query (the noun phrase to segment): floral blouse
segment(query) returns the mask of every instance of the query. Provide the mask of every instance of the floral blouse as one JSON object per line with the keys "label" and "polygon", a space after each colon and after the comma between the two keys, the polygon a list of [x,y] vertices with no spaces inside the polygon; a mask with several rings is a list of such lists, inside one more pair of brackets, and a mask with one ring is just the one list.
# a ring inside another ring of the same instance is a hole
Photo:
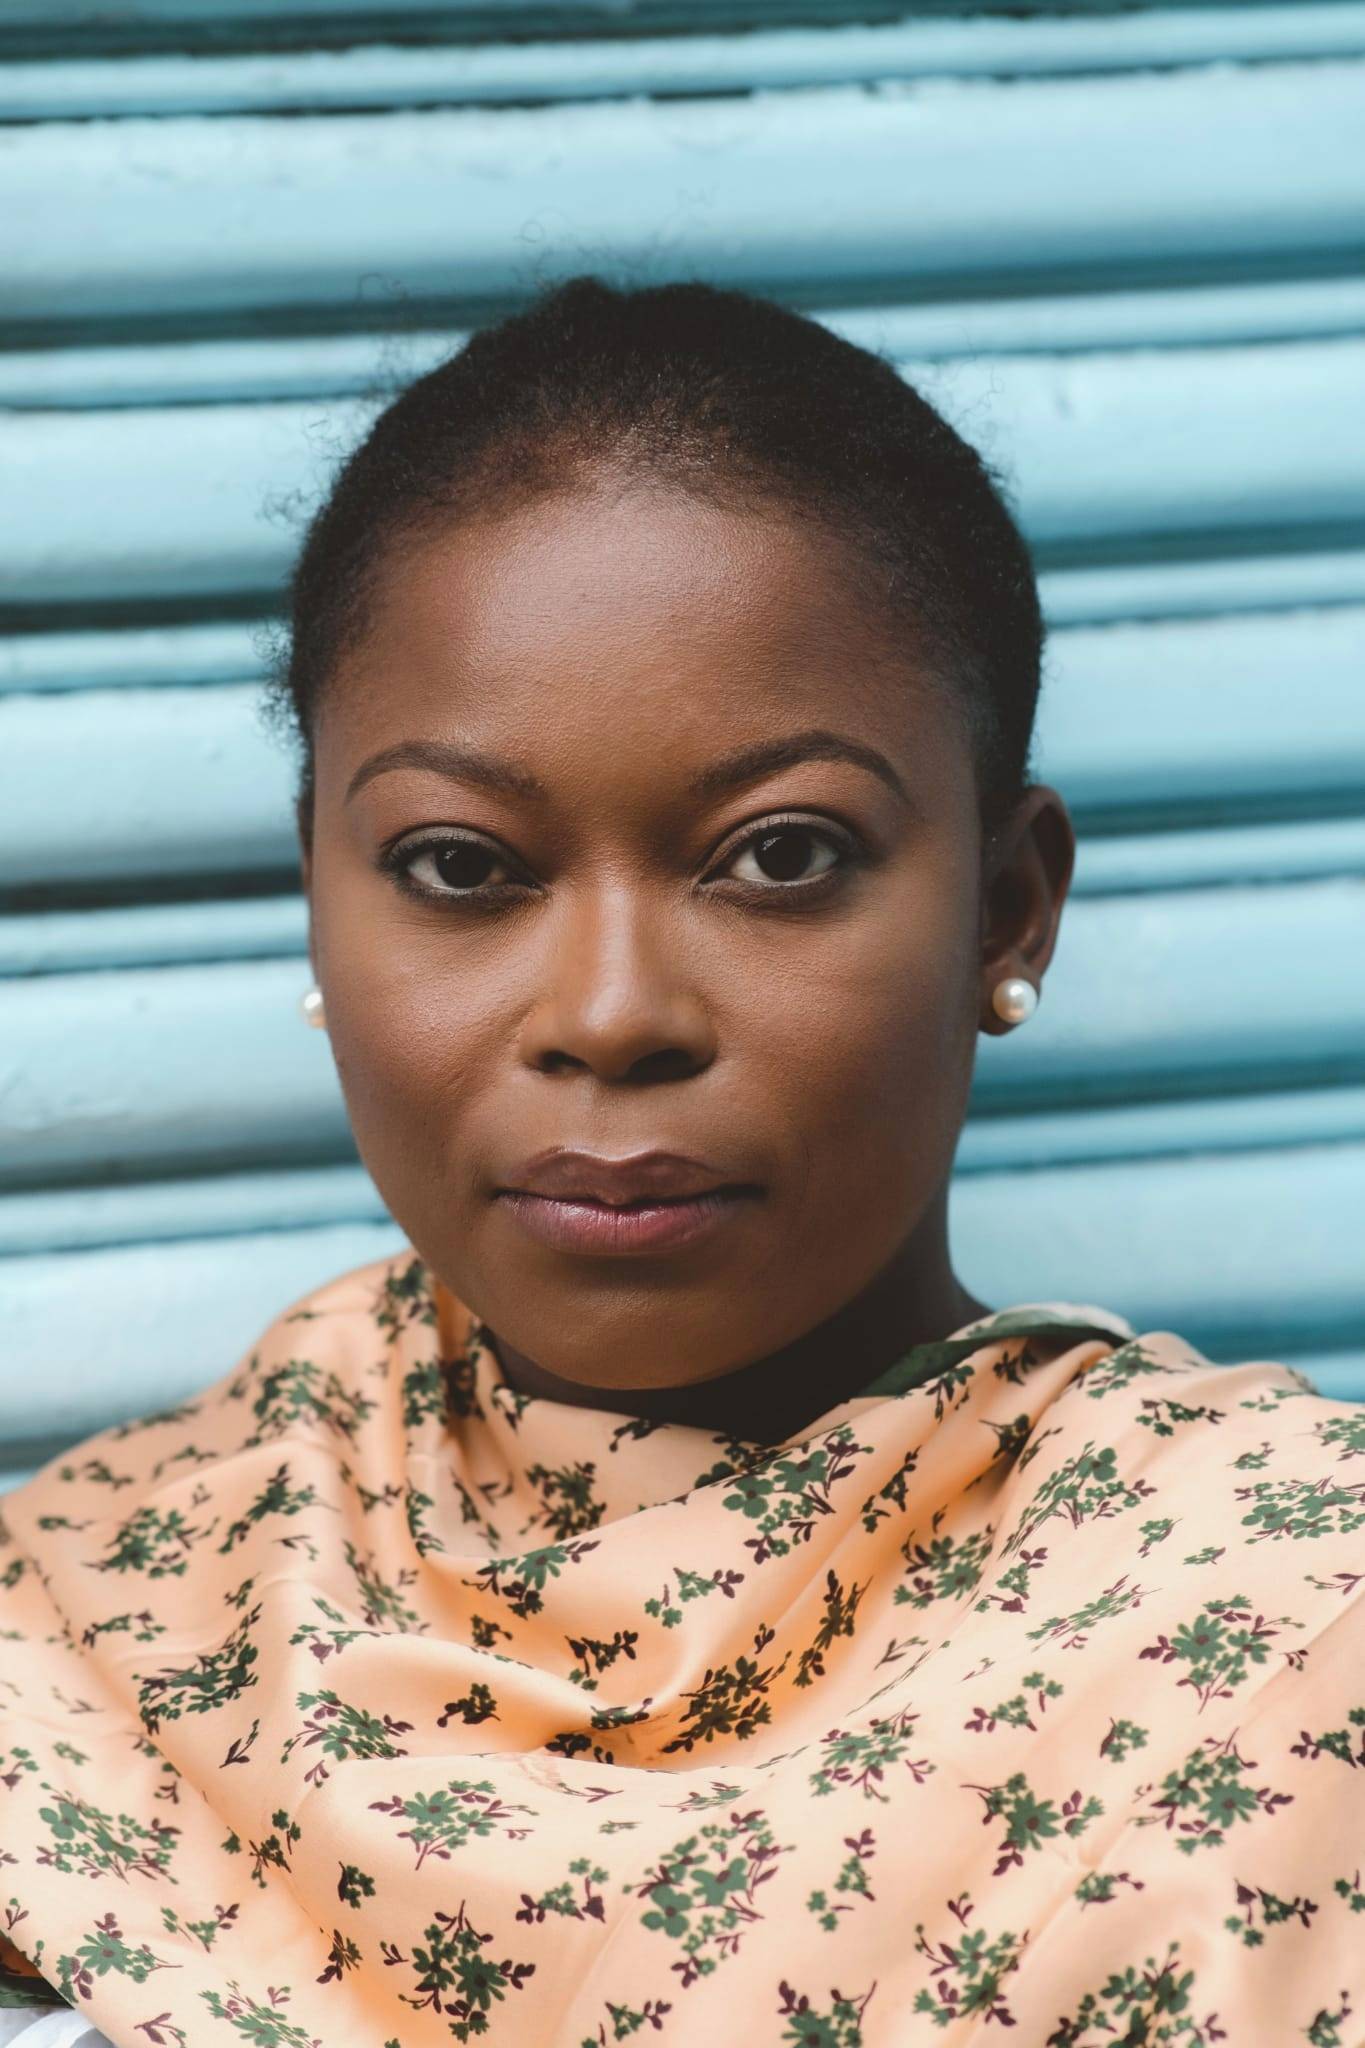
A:
{"label": "floral blouse", "polygon": [[1212,1365],[1182,1340],[1080,1304],[1022,1304],[912,1352],[790,1439],[766,1444],[519,1395],[502,1378],[487,1332],[410,1251],[339,1277],[279,1316],[240,1364],[194,1401],[95,1436],[5,1499],[0,1534],[0,2040],[37,2048],[421,2048],[486,2039],[491,2047],[886,2048],[1015,2039],[1030,2048],[1357,2048],[1365,2036],[1365,1410],[1324,1399],[1282,1364]]}

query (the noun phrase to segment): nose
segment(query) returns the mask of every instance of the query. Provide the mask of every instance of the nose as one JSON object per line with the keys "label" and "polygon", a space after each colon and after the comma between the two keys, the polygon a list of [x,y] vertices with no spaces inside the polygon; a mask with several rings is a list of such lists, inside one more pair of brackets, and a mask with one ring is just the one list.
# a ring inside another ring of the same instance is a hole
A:
{"label": "nose", "polygon": [[519,1053],[526,1064],[543,1073],[583,1072],[604,1082],[680,1080],[704,1069],[716,1055],[711,1022],[689,969],[685,935],[642,890],[615,886],[575,892],[547,929],[539,992],[524,1014]]}

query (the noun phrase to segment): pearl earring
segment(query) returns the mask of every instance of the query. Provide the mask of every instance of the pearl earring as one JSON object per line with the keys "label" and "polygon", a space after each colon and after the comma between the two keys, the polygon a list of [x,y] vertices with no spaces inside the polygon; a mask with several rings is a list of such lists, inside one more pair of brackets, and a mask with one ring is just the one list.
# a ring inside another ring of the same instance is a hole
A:
{"label": "pearl earring", "polygon": [[323,995],[315,985],[306,991],[300,1001],[300,1008],[307,1023],[316,1028],[326,1029],[326,1024]]}
{"label": "pearl earring", "polygon": [[1032,983],[1021,977],[1008,977],[998,982],[992,992],[992,1007],[1001,1019],[1013,1025],[1025,1022],[1033,1015],[1038,1003],[1038,992]]}

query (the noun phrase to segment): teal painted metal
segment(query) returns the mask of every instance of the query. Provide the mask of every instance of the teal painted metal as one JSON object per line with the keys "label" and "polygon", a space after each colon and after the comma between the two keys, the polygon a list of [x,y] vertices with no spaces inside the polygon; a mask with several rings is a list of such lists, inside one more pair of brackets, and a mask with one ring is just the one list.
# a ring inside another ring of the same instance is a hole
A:
{"label": "teal painted metal", "polygon": [[[920,382],[1004,470],[1038,554],[1051,641],[1036,763],[1069,796],[1083,829],[1075,892],[1038,1018],[1016,1039],[984,1043],[952,1198],[962,1273],[986,1299],[1101,1298],[1148,1327],[1180,1328],[1216,1357],[1289,1356],[1331,1392],[1365,1396],[1365,454],[1349,423],[1365,415],[1365,5],[1273,5],[851,20],[852,8],[788,6],[347,7],[344,0],[145,0],[136,8],[0,3],[0,247],[8,285],[0,369],[0,576],[19,631],[0,646],[0,875],[16,893],[0,918],[0,1474],[26,1468],[99,1423],[194,1390],[297,1293],[400,1240],[352,1147],[325,1042],[298,1024],[305,924],[295,882],[289,758],[256,715],[272,607],[305,509],[381,397],[455,347],[481,309],[571,268],[642,279],[694,273],[789,295]],[[379,43],[377,23],[427,34],[424,48]]]}
{"label": "teal painted metal", "polygon": [[1039,584],[1044,610],[1053,625],[1110,623],[1118,620],[1181,619],[1272,608],[1353,603],[1365,596],[1365,554],[1348,546],[1314,545],[1310,535],[1308,547],[1277,553],[1254,552],[1242,558],[1213,556],[1174,561],[1163,555],[1148,562],[1134,561],[1065,568],[1041,565]]}
{"label": "teal painted metal", "polygon": [[[392,34],[436,33],[457,39],[535,34],[618,35],[672,28],[749,28],[788,23],[834,25],[851,16],[859,20],[895,18],[896,9],[873,0],[0,0],[0,33],[19,41],[31,32],[54,32],[64,39],[67,55],[74,30],[90,45],[130,43],[163,27],[182,41],[206,30],[213,48],[239,33],[255,40],[268,39],[270,31],[331,37],[359,23],[362,33],[380,24]],[[1058,0],[1058,12],[1106,12],[1113,0]],[[950,3],[943,12],[960,11]]]}
{"label": "teal painted metal", "polygon": [[304,121],[242,116],[45,123],[0,131],[0,255],[10,324],[201,316],[287,308],[353,316],[377,296],[410,304],[518,296],[533,281],[592,266],[633,279],[694,272],[780,291],[821,283],[827,296],[986,276],[1017,287],[1032,279],[1308,261],[1349,266],[1365,202],[1365,64],[1322,61],[1010,83],[958,80],[676,101],[344,114]]}
{"label": "teal painted metal", "polygon": [[265,668],[260,627],[231,621],[211,620],[203,623],[169,626],[130,626],[109,630],[50,631],[36,634],[13,634],[0,641],[0,693],[68,692],[110,688],[213,684],[259,678]]}
{"label": "teal painted metal", "polygon": [[1051,75],[1223,61],[1258,61],[1351,56],[1365,50],[1365,8],[1348,0],[1313,5],[1175,8],[1106,16],[930,18],[820,30],[786,28],[742,37],[708,34],[439,47],[366,44],[344,49],[211,57],[200,54],[0,64],[0,120],[27,120],[146,113],[189,113],[578,101],[643,94],[765,90],[942,76]]}

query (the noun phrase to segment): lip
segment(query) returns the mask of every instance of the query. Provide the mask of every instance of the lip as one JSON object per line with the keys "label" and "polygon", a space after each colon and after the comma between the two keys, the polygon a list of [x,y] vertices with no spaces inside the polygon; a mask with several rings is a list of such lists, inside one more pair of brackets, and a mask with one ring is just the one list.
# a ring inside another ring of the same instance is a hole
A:
{"label": "lip", "polygon": [[523,1163],[496,1192],[497,1199],[529,1234],[554,1250],[610,1256],[636,1255],[676,1250],[711,1236],[762,1191],[755,1183],[738,1180],[701,1161],[679,1154],[656,1150],[617,1158],[556,1147]]}
{"label": "lip", "polygon": [[624,1207],[593,1202],[509,1192],[499,1195],[499,1201],[531,1236],[556,1251],[617,1257],[679,1250],[713,1234],[744,1207],[749,1192],[724,1188],[699,1197]]}
{"label": "lip", "polygon": [[703,1195],[724,1186],[738,1184],[738,1177],[681,1154],[657,1149],[613,1157],[565,1148],[554,1148],[530,1158],[512,1171],[498,1191],[547,1197],[587,1200],[616,1207],[653,1198],[666,1201]]}

